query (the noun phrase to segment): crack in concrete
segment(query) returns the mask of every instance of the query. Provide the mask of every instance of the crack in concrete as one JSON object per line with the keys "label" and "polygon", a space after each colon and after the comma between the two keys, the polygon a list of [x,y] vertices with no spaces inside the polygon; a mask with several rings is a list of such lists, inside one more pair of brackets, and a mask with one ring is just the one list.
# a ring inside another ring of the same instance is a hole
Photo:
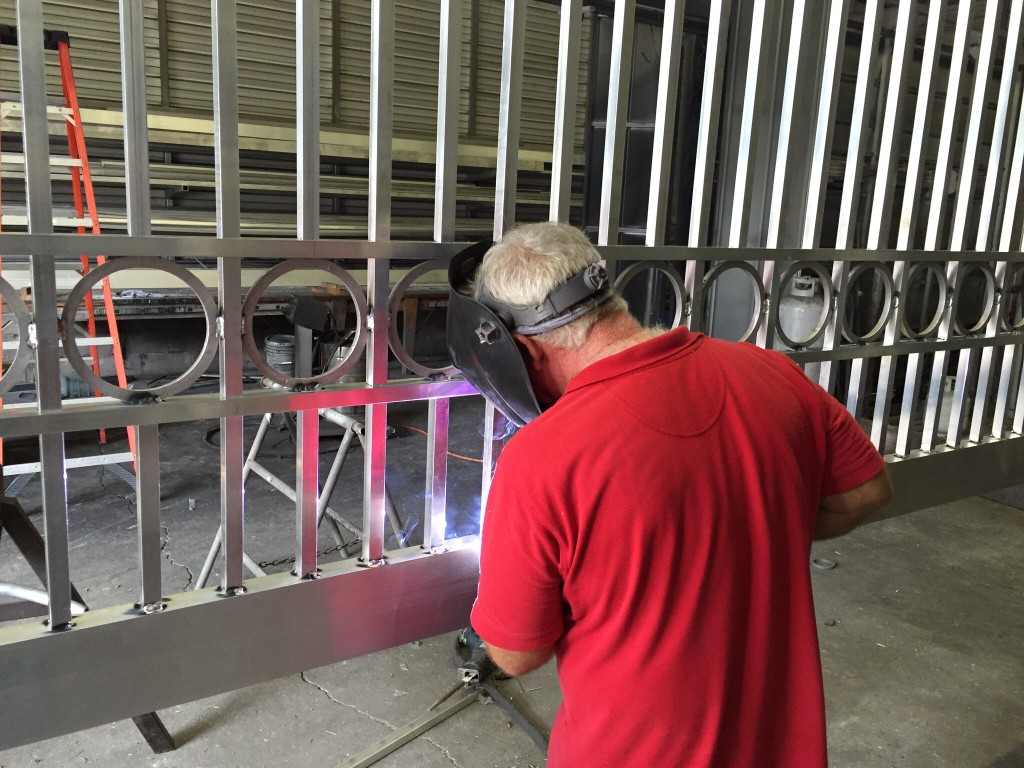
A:
{"label": "crack in concrete", "polygon": [[190,568],[184,564],[176,562],[166,550],[166,548],[169,543],[169,531],[168,527],[162,525],[161,528],[164,534],[161,538],[161,546],[160,551],[168,561],[172,565],[183,568],[188,575],[188,579],[182,590],[187,590],[194,581],[194,575]]}
{"label": "crack in concrete", "polygon": [[[387,721],[361,709],[352,704],[342,701],[336,698],[324,687],[306,677],[306,673],[302,672],[299,676],[302,681],[316,688],[320,691],[332,702],[350,709],[364,716],[373,721],[386,726],[394,731],[399,729]],[[443,754],[446,759],[456,768],[463,768],[459,762],[451,755],[450,750],[439,743],[427,735],[423,735],[424,740]]]}
{"label": "crack in concrete", "polygon": [[358,713],[380,724],[384,725],[393,730],[398,728],[387,721],[361,709],[352,704],[337,699],[326,689],[322,686],[306,677],[306,672],[300,673],[300,679],[304,682],[316,688],[324,694],[328,699],[337,704],[349,708]]}
{"label": "crack in concrete", "polygon": [[[113,495],[120,497],[125,504],[127,511],[130,516],[134,516],[136,511],[133,503],[133,499],[131,495],[125,495],[118,493],[113,493]],[[110,489],[104,481],[104,476],[108,471],[105,466],[100,465],[99,482],[102,490],[106,492],[110,492]]]}
{"label": "crack in concrete", "polygon": [[462,768],[462,767],[451,754],[449,749],[443,746],[427,735],[422,736],[427,742],[440,751],[451,764],[457,768]]}

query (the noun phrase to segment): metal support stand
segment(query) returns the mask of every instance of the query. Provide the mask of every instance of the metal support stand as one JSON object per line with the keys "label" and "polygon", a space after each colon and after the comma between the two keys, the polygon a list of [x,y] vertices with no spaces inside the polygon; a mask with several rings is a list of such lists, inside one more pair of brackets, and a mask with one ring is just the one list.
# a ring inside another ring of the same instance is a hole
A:
{"label": "metal support stand", "polygon": [[[17,500],[13,498],[0,496],[0,535],[5,530],[45,588],[46,584],[45,544],[41,535]],[[154,711],[131,718],[153,751],[158,754],[173,751],[176,747],[171,736],[158,716]],[[84,600],[72,583],[70,589],[72,600],[85,606]],[[0,621],[4,620],[4,616],[0,616]]]}
{"label": "metal support stand", "polygon": [[515,703],[498,689],[490,676],[482,681],[478,680],[465,682],[444,696],[421,716],[341,763],[336,768],[367,768],[468,706],[483,696],[489,697],[520,727],[526,732],[542,751],[546,753],[550,734],[546,727],[537,725],[538,718],[526,708]]}
{"label": "metal support stand", "polygon": [[[365,450],[363,423],[333,409],[324,409],[319,412],[321,417],[345,429],[345,433],[319,495],[317,514],[317,527],[326,518],[333,538],[338,546],[343,543],[342,527],[359,539],[363,538],[363,532],[328,505],[333,493],[347,454],[355,438]],[[243,488],[250,474],[254,472],[291,501],[296,501],[295,489],[260,463],[257,458],[273,416],[269,413],[264,415],[249,451],[243,470]],[[219,527],[194,588],[198,590],[206,586],[222,545],[223,530]],[[386,492],[385,505],[390,523],[400,544],[404,544],[407,536],[402,522],[389,492]],[[266,574],[247,553],[243,552],[243,564],[254,576],[262,576]]]}
{"label": "metal support stand", "polygon": [[[131,461],[132,453],[124,453],[92,456],[81,459],[67,459],[67,469],[73,469],[97,466],[106,467],[113,476],[123,481],[134,491],[136,490],[136,478],[131,469],[122,462]],[[39,474],[39,462],[8,466],[5,470],[5,478],[6,486],[3,491],[8,498],[16,498],[33,478]]]}
{"label": "metal support stand", "polygon": [[134,716],[132,720],[154,753],[161,754],[175,750],[176,746],[170,734],[155,712]]}

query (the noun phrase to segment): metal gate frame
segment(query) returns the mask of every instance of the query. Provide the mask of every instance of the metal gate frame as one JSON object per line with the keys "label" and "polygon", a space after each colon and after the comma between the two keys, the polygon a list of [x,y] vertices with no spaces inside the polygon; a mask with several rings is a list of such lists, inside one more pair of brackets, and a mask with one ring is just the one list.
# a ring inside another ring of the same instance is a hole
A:
{"label": "metal gate frame", "polygon": [[[403,264],[449,258],[460,246],[454,243],[457,118],[461,0],[441,0],[435,243],[390,243],[391,87],[394,49],[392,0],[373,0],[369,236],[366,242],[319,241],[318,0],[297,1],[298,239],[241,239],[239,229],[236,15],[233,0],[212,0],[218,238],[151,236],[141,12],[134,0],[120,0],[129,235],[71,236],[52,234],[40,2],[18,0],[29,234],[0,234],[0,253],[30,254],[35,315],[21,327],[22,355],[35,357],[38,412],[3,413],[0,437],[39,436],[49,597],[49,622],[0,628],[0,750],[151,711],[442,632],[464,623],[476,589],[477,538],[443,540],[449,398],[474,394],[468,383],[446,377],[388,382],[389,273]],[[891,194],[909,67],[915,0],[901,1],[865,246],[855,249],[852,233],[860,200],[866,93],[874,56],[877,4],[869,1],[842,202],[838,249],[819,248],[826,177],[849,0],[831,0],[821,59],[801,45],[804,0],[754,0],[754,18],[775,11],[787,15],[777,40],[764,42],[755,23],[739,78],[742,96],[735,173],[713,190],[731,3],[712,4],[688,244],[664,245],[683,17],[683,0],[666,0],[660,80],[646,245],[617,246],[621,188],[635,0],[616,0],[599,231],[599,249],[623,281],[644,269],[618,269],[626,261],[664,273],[676,294],[677,320],[704,329],[705,300],[724,273],[750,279],[756,301],[746,337],[770,347],[779,329],[778,302],[789,277],[802,268],[818,274],[828,290],[828,311],[819,328],[822,350],[797,342],[789,353],[800,363],[822,361],[822,383],[836,391],[838,365],[848,368],[843,398],[886,452],[898,489],[893,515],[1016,483],[1024,474],[1024,383],[1020,383],[1022,328],[1002,323],[1003,308],[1018,287],[1024,262],[1016,223],[1024,148],[1024,118],[1008,130],[1011,96],[1019,86],[1021,0],[1012,0],[988,162],[982,204],[976,211],[972,186],[1001,1],[961,1],[949,88],[968,80],[964,56],[971,7],[985,8],[985,18],[966,134],[948,253],[937,249],[956,104],[944,116],[925,248],[914,250],[911,223],[919,206],[928,108],[915,112],[901,216],[895,218]],[[136,256],[165,269],[178,257],[216,258],[219,281],[215,310],[208,310],[209,342],[220,347],[220,393],[177,396],[194,370],[161,393],[116,392],[111,400],[70,405],[60,401],[54,266],[84,252],[117,260]],[[361,319],[368,341],[366,382],[302,390],[243,391],[242,258],[263,258],[310,267],[341,259],[365,263],[369,277]],[[136,604],[71,616],[64,432],[126,426],[138,434],[138,541],[140,593]],[[160,591],[159,427],[166,423],[215,418],[221,422],[221,518],[224,558],[219,586],[165,597]],[[242,417],[283,410],[297,413],[295,573],[243,579]],[[318,566],[316,547],[318,410],[366,405],[364,540],[360,561]],[[424,546],[388,552],[384,549],[386,417],[389,403],[425,399],[431,406]],[[514,223],[526,0],[506,0],[494,238]],[[582,0],[563,0],[551,189],[551,219],[568,220]],[[929,269],[944,292],[931,334],[908,333],[902,318],[911,273]],[[882,317],[870,333],[845,339],[844,305],[865,270],[885,288]],[[792,171],[795,93],[810,65],[817,94],[812,147],[804,168]],[[968,269],[982,269],[987,287],[984,322],[960,328],[955,307]],[[764,97],[770,63],[784,75],[773,142],[753,141],[757,105]],[[942,380],[952,354],[958,357],[951,426],[943,446],[935,446]],[[919,88],[932,93],[942,1],[932,1]],[[751,231],[750,197],[755,161],[766,165],[764,233]],[[708,247],[712,201],[730,196],[722,247]],[[484,498],[499,441],[485,440]],[[966,237],[971,211],[979,217],[974,251]],[[489,435],[501,434],[500,418],[488,409]],[[887,227],[898,220],[897,247],[888,249]],[[897,393],[896,362],[905,369],[903,393]],[[785,227],[786,213],[800,218],[799,227]],[[886,449],[890,425],[897,431],[893,449]],[[796,189],[801,209],[787,211]]]}

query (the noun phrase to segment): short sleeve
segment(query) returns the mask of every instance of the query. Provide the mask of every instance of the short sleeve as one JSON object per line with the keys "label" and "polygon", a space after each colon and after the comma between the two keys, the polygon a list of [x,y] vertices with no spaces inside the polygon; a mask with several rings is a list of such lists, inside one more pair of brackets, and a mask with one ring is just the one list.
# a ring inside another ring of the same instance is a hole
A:
{"label": "short sleeve", "polygon": [[825,467],[821,495],[828,496],[847,492],[872,479],[884,468],[884,461],[856,420],[840,403],[823,389],[817,387],[824,408],[826,423],[826,446]]}
{"label": "short sleeve", "polygon": [[499,460],[488,498],[482,533],[479,590],[471,618],[473,627],[487,643],[505,650],[521,652],[537,650],[553,644],[563,633],[562,579],[559,566],[561,549],[558,537],[550,519],[556,514],[544,500],[543,481],[534,468],[531,472],[511,443]]}

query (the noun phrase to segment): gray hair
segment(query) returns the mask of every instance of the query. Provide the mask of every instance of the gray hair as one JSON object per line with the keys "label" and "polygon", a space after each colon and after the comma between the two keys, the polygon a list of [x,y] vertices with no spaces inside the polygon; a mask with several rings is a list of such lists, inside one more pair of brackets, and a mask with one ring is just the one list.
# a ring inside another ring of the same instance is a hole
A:
{"label": "gray hair", "polygon": [[[552,290],[600,259],[598,252],[581,231],[566,224],[545,222],[520,226],[506,233],[501,241],[492,247],[485,256],[474,281],[473,296],[479,301],[484,284],[491,296],[501,302],[517,306],[529,306],[541,303]],[[567,325],[535,336],[539,340],[557,348],[578,348],[584,343],[590,329],[599,318],[618,312],[628,312],[626,301],[616,295]]]}

